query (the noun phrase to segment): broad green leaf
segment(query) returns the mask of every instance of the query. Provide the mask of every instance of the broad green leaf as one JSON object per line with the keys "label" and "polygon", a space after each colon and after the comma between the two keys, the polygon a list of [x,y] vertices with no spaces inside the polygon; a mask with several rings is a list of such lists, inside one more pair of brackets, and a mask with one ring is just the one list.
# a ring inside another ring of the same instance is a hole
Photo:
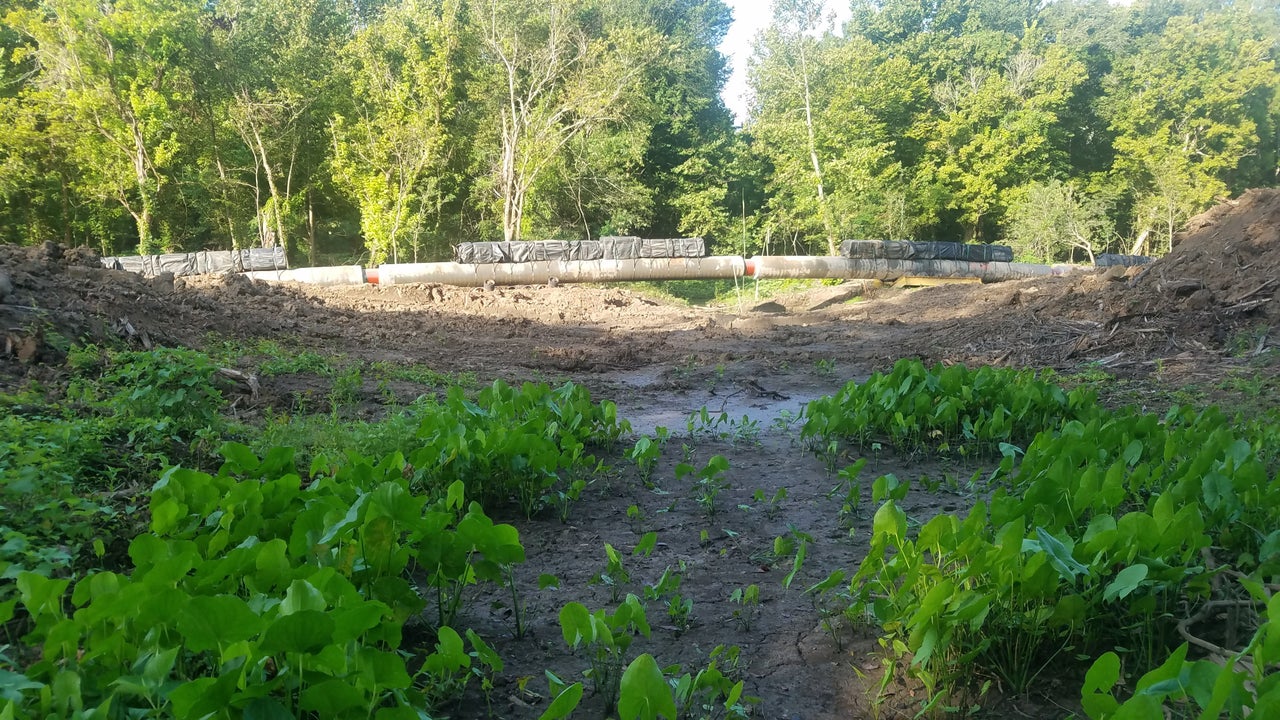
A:
{"label": "broad green leaf", "polygon": [[341,717],[351,710],[367,706],[370,699],[344,679],[333,678],[319,683],[307,686],[301,692],[300,705],[303,709],[329,717]]}
{"label": "broad green leaf", "polygon": [[21,704],[24,691],[31,690],[37,690],[44,687],[43,683],[30,680],[24,675],[0,668],[0,698]]}
{"label": "broad green leaf", "polygon": [[873,519],[873,536],[886,536],[900,542],[906,536],[906,517],[905,512],[898,508],[893,500],[888,500],[876,512]]}
{"label": "broad green leaf", "polygon": [[1147,577],[1149,570],[1148,566],[1144,564],[1135,564],[1119,572],[1114,580],[1106,587],[1103,597],[1104,601],[1108,601],[1125,598],[1141,585],[1142,581]]}
{"label": "broad green leaf", "polygon": [[1075,560],[1067,546],[1043,528],[1037,526],[1036,533],[1041,549],[1047,553],[1053,566],[1063,578],[1069,581],[1080,575],[1087,575],[1089,571],[1088,567]]}
{"label": "broad green leaf", "polygon": [[259,467],[260,461],[249,446],[234,442],[226,442],[220,447],[218,452],[226,461],[219,472],[234,475],[253,472]]}
{"label": "broad green leaf", "polygon": [[264,653],[273,654],[285,652],[312,653],[317,652],[333,642],[334,622],[330,616],[323,612],[308,609],[281,616],[268,626],[262,637],[260,648]]}
{"label": "broad green leaf", "polygon": [[252,700],[245,706],[243,720],[294,720],[294,715],[275,698],[257,697]]}
{"label": "broad green leaf", "polygon": [[655,659],[647,653],[639,656],[627,667],[621,678],[618,711],[621,720],[656,720],[660,717],[670,720],[676,720],[676,709],[671,689]]}
{"label": "broad green leaf", "polygon": [[244,600],[232,595],[194,596],[177,617],[177,628],[184,638],[187,650],[194,652],[212,651],[255,636],[261,631],[262,620],[248,605]]}
{"label": "broad green leaf", "polygon": [[575,601],[566,604],[558,614],[564,640],[570,648],[575,649],[584,642],[589,643],[595,639],[590,613],[584,605]]}
{"label": "broad green leaf", "polygon": [[543,713],[538,720],[561,720],[570,716],[580,703],[583,693],[583,683],[575,683],[561,690]]}
{"label": "broad green leaf", "polygon": [[283,600],[280,605],[280,614],[287,615],[303,611],[324,611],[328,605],[322,592],[308,581],[304,580],[294,580],[290,585]]}
{"label": "broad green leaf", "polygon": [[651,531],[646,533],[642,537],[633,550],[632,556],[643,555],[647,557],[652,553],[656,546],[658,533]]}

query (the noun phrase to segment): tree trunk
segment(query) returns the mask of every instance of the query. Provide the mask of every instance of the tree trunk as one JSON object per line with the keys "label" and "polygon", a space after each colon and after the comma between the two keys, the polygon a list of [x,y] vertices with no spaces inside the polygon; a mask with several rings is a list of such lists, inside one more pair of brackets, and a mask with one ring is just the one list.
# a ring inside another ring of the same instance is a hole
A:
{"label": "tree trunk", "polygon": [[811,164],[814,175],[819,209],[826,237],[829,255],[834,256],[838,254],[838,246],[832,214],[826,197],[823,173],[817,151],[815,130],[812,111],[811,95],[806,56],[802,46],[800,53],[808,145]]}
{"label": "tree trunk", "polygon": [[136,212],[131,211],[137,224],[139,238],[138,249],[140,255],[155,254],[159,249],[155,244],[151,228],[153,197],[148,187],[147,156],[144,139],[136,121],[131,121],[131,127],[134,143],[133,162],[137,187],[141,208]]}
{"label": "tree trunk", "polygon": [[267,152],[258,130],[254,126],[253,133],[255,142],[257,146],[257,152],[267,180],[269,191],[274,204],[274,222],[276,234],[276,242],[284,248],[287,256],[291,254],[291,246],[283,224],[283,213],[287,198],[279,192],[275,179],[275,174],[269,160]]}
{"label": "tree trunk", "polygon": [[307,220],[308,242],[308,263],[313,267],[318,266],[318,250],[316,236],[316,230],[312,192],[309,188],[307,191]]}

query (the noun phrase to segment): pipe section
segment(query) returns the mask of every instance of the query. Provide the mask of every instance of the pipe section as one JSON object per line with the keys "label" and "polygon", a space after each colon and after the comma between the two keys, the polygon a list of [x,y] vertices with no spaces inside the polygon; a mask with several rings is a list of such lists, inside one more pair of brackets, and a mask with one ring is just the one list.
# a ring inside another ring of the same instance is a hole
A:
{"label": "pipe section", "polygon": [[736,255],[699,258],[657,258],[617,260],[557,261],[481,264],[432,263],[383,265],[378,268],[378,282],[383,285],[414,283],[437,283],[469,287],[484,286],[489,280],[499,285],[521,285],[546,284],[552,277],[563,283],[691,279],[732,279],[746,276],[746,261]]}
{"label": "pipe section", "polygon": [[357,265],[342,266],[302,268],[274,271],[254,271],[242,273],[247,278],[271,282],[297,282],[324,286],[345,285],[360,285],[366,282],[364,267]]}
{"label": "pipe section", "polygon": [[952,260],[920,260],[853,259],[838,257],[783,256],[762,256],[754,258],[754,277],[758,279],[797,278],[861,279],[893,280],[903,277],[978,278],[985,282],[994,282],[1034,277],[1057,276],[1092,268],[1087,266],[1061,265],[1042,265],[1022,263],[956,261]]}
{"label": "pipe section", "polygon": [[245,272],[247,278],[272,282],[297,282],[320,285],[435,283],[477,288],[491,281],[499,285],[546,284],[553,278],[565,283],[692,279],[732,279],[752,276],[757,279],[806,278],[893,280],[904,277],[977,278],[985,282],[1063,275],[1094,268],[1090,266],[939,260],[900,260],[799,256],[761,256],[749,259],[733,256],[697,258],[661,258],[480,264],[438,263],[396,264],[364,269],[360,265]]}

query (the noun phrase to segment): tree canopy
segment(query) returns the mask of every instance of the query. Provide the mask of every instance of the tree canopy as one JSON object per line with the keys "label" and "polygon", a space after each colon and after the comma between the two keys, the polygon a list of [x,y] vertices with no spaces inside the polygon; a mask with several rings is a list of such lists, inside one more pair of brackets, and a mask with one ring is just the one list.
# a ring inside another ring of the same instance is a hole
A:
{"label": "tree canopy", "polygon": [[723,0],[281,0],[272,4],[239,0],[0,0],[0,240],[23,243],[59,240],[115,253],[282,245],[295,261],[356,260],[372,262],[443,259],[454,242],[483,239],[585,238],[611,234],[704,235],[721,251],[828,253],[844,238],[1010,241],[1025,260],[1082,259],[1101,251],[1162,252],[1185,219],[1231,194],[1280,180],[1280,10],[1273,0],[1246,4],[1207,0],[1147,0],[1116,7],[1102,0],[946,0],[851,0],[851,20],[837,28],[816,0],[775,0],[750,62],[751,113],[738,128],[720,97],[728,73],[720,45],[733,18]]}

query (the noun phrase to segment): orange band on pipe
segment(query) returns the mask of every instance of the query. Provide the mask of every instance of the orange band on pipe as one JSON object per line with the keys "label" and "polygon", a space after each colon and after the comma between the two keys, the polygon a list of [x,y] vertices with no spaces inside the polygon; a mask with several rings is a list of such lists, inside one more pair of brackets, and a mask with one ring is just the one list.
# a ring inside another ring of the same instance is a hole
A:
{"label": "orange band on pipe", "polygon": [[375,285],[379,284],[379,273],[377,268],[366,268],[364,272],[366,283]]}

